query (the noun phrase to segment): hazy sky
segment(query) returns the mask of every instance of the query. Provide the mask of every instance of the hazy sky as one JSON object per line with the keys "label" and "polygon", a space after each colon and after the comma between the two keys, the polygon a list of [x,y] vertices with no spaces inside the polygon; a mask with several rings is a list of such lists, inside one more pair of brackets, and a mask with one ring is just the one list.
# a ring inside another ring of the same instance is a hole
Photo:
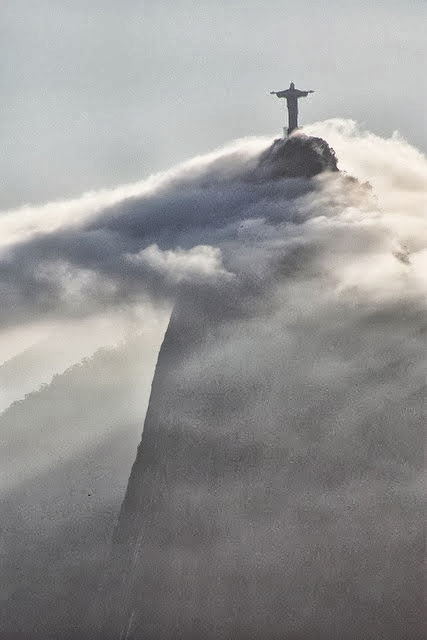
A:
{"label": "hazy sky", "polygon": [[301,88],[317,91],[301,105],[301,123],[336,117],[355,118],[376,134],[389,135],[396,129],[413,144],[427,151],[427,134],[423,125],[427,91],[425,76],[427,3],[423,0],[340,0],[292,2],[288,0],[216,0],[122,0],[2,0],[0,10],[2,108],[0,171],[3,176],[0,209],[79,194],[83,191],[135,180],[242,135],[280,134],[284,118],[283,106],[268,91],[284,89],[292,79]]}

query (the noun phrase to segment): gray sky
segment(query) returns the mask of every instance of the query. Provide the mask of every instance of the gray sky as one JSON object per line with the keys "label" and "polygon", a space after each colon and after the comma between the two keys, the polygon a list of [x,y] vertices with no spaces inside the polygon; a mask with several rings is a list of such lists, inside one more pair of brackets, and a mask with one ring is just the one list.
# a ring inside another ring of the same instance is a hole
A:
{"label": "gray sky", "polygon": [[317,91],[301,105],[301,123],[335,117],[354,118],[376,133],[389,136],[396,129],[413,144],[427,151],[427,134],[423,125],[427,89],[424,75],[427,4],[424,0],[342,0],[291,2],[287,0],[216,0],[122,0],[2,0],[0,11],[2,110],[0,132],[1,209],[29,202],[40,202],[77,195],[83,191],[135,180],[242,135],[279,134],[285,117],[282,106],[268,91],[284,89],[292,79],[299,88]]}

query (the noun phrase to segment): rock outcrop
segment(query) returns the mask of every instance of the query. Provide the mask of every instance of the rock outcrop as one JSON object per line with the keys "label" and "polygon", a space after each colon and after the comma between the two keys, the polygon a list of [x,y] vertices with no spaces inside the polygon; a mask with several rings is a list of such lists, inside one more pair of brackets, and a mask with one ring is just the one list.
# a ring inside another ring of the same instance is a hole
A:
{"label": "rock outcrop", "polygon": [[258,169],[265,172],[273,177],[284,177],[288,178],[299,177],[313,177],[325,171],[338,171],[336,154],[326,141],[321,138],[309,136],[297,132],[290,137],[275,140],[273,144],[260,155]]}

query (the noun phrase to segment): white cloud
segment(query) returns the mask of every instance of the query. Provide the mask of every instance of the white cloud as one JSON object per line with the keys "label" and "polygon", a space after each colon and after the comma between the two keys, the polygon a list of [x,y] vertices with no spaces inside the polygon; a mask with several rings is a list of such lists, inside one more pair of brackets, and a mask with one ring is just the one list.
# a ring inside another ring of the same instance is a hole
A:
{"label": "white cloud", "polygon": [[218,278],[219,276],[232,277],[232,275],[225,271],[222,264],[222,258],[220,249],[209,246],[197,246],[187,250],[179,249],[162,251],[155,243],[135,255],[128,256],[129,260],[143,266],[147,267],[168,280],[173,284],[178,284],[184,282],[203,282],[212,281]]}

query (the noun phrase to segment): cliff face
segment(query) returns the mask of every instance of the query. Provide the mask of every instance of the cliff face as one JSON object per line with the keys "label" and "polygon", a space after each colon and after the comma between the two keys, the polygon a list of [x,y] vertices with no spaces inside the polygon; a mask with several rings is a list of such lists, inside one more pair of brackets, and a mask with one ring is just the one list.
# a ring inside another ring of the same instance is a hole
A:
{"label": "cliff face", "polygon": [[[420,318],[410,306],[377,311],[347,305],[338,299],[305,297],[304,274],[297,274],[298,292],[289,280],[290,263],[284,263],[271,295],[258,306],[252,298],[239,297],[232,282],[183,293],[174,310],[158,359],[144,430],[115,533],[107,601],[107,618],[102,637],[153,640],[234,640],[290,638],[335,639],[422,639],[420,574],[423,541],[416,523],[417,506],[403,495],[398,486],[421,462],[418,444],[422,428],[422,377],[408,376],[408,370],[419,358],[415,343],[411,354],[402,346],[416,330]],[[288,162],[275,146],[260,159],[260,168],[270,167],[278,177]],[[365,365],[380,344],[381,352],[376,368]],[[399,439],[401,432],[413,434],[404,444]],[[398,387],[400,393],[390,396],[389,390]],[[304,160],[311,163],[312,149]],[[324,167],[331,169],[329,155]],[[412,526],[411,537],[404,532]]]}

